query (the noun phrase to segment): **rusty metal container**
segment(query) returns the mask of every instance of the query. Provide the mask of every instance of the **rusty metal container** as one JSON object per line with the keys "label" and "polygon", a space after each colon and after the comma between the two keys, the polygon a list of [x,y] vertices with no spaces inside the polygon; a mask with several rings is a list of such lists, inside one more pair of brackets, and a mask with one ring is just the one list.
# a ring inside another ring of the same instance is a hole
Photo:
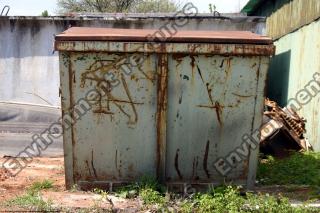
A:
{"label": "rusty metal container", "polygon": [[[154,30],[81,28],[71,28],[56,37],[55,47],[60,53],[60,67],[63,121],[64,127],[64,142],[66,181],[67,189],[76,184],[84,188],[102,187],[112,189],[118,185],[138,180],[142,176],[153,176],[172,187],[189,185],[196,186],[204,186],[231,181],[249,186],[254,185],[258,150],[251,148],[241,161],[231,153],[243,144],[243,136],[254,132],[262,123],[265,83],[270,56],[274,54],[274,48],[271,39],[247,32],[180,31],[175,34],[164,33]],[[230,171],[223,173],[216,167],[230,163],[230,159],[234,162]]]}

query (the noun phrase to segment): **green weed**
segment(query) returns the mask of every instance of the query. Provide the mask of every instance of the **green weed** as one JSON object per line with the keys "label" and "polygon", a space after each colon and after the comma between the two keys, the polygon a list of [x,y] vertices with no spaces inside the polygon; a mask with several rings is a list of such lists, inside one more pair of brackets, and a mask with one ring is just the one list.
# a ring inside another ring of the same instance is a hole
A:
{"label": "green weed", "polygon": [[139,195],[143,201],[144,204],[146,205],[150,205],[157,204],[161,205],[165,204],[166,200],[164,196],[161,193],[150,188],[145,188],[147,189],[142,189],[139,194]]}
{"label": "green weed", "polygon": [[39,191],[35,191],[29,190],[25,194],[17,197],[7,202],[6,205],[10,207],[15,206],[17,206],[29,209],[35,211],[52,211],[55,209],[50,205],[52,205],[51,202],[47,202],[42,199]]}
{"label": "green weed", "polygon": [[53,188],[53,182],[49,180],[45,180],[41,182],[36,182],[31,185],[27,190],[25,194],[22,195],[10,200],[5,203],[5,205],[10,207],[15,206],[30,209],[34,211],[53,211],[54,209],[51,202],[50,201],[48,202],[44,201],[41,197],[40,191],[44,189],[48,189]]}
{"label": "green weed", "polygon": [[119,197],[126,198],[132,198],[137,197],[140,193],[146,189],[159,192],[162,194],[164,194],[166,190],[166,188],[160,184],[159,183],[156,178],[147,176],[143,176],[138,182],[119,188],[116,193]]}
{"label": "green weed", "polygon": [[182,203],[180,210],[182,212],[189,213],[193,212],[210,213],[218,213],[222,212],[231,213],[254,213],[267,212],[288,213],[286,212],[295,213],[305,213],[318,212],[318,209],[305,208],[303,207],[299,208],[295,208],[290,205],[289,201],[285,198],[266,195],[257,195],[249,193],[240,194],[239,188],[234,187],[230,186],[224,187],[219,187],[207,193],[203,194],[198,193],[194,198],[186,202]]}
{"label": "green weed", "polygon": [[38,182],[38,181],[33,183],[32,186],[28,189],[34,191],[39,191],[45,189],[49,189],[53,188],[53,182],[50,180],[43,180],[45,181]]}
{"label": "green weed", "polygon": [[283,185],[290,184],[301,185],[320,186],[320,153],[308,152],[303,153],[294,153],[287,158],[283,159],[275,159],[269,156],[267,160],[264,160],[260,162],[257,175],[258,180],[263,184],[274,184]]}

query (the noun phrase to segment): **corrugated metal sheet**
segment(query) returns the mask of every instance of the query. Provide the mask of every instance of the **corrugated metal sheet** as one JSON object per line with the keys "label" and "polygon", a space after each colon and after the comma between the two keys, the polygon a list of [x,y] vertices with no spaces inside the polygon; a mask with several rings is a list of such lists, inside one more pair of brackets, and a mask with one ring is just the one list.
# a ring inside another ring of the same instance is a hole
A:
{"label": "corrugated metal sheet", "polygon": [[[161,43],[160,48],[148,49],[148,43],[135,43],[99,41],[57,41],[56,46],[60,53],[62,99],[62,109],[65,116],[70,108],[90,90],[97,87],[101,82],[112,83],[104,79],[106,72],[112,72],[120,84],[108,92],[94,104],[92,109],[69,129],[64,130],[66,177],[68,187],[75,183],[85,187],[106,186],[134,181],[145,175],[154,176],[169,184],[217,184],[229,181],[250,186],[254,185],[258,150],[250,150],[245,160],[236,164],[229,174],[223,175],[217,172],[214,164],[217,159],[226,157],[243,143],[242,138],[243,134],[250,134],[261,125],[264,100],[264,88],[269,59],[274,50],[273,45],[170,43]],[[131,75],[126,75],[119,67],[119,58],[129,58],[134,53],[146,58],[140,66],[133,66]],[[260,51],[255,50],[255,46],[260,46]],[[71,114],[76,113],[72,109]]]}
{"label": "corrugated metal sheet", "polygon": [[303,26],[312,22],[320,17],[320,0],[294,0],[286,4],[278,10],[274,12],[271,16],[267,18],[267,35],[273,38],[273,39],[277,39],[285,35],[298,29]]}
{"label": "corrugated metal sheet", "polygon": [[[291,98],[296,98],[297,92],[305,88],[306,85],[313,79],[313,75],[317,72],[320,73],[320,41],[319,37],[320,33],[320,19],[300,29],[293,33],[284,36],[275,42],[276,47],[276,55],[272,60],[269,71],[269,82],[268,87],[269,93],[273,94],[275,100],[285,104],[284,102]],[[319,108],[320,98],[318,93],[310,102],[302,106],[302,109],[298,112],[307,119],[306,130],[307,128],[307,136],[310,142],[316,151],[320,151],[320,117]],[[285,76],[281,74],[285,72]]]}

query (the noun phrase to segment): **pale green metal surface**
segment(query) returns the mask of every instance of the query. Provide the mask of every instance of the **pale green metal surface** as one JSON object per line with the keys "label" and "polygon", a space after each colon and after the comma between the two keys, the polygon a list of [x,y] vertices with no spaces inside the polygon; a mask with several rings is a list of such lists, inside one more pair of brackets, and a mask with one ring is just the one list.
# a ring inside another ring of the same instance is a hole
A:
{"label": "pale green metal surface", "polygon": [[[276,54],[272,60],[269,71],[270,75],[268,85],[268,92],[271,98],[281,103],[282,106],[286,105],[287,101],[292,98],[296,98],[297,93],[308,85],[309,82],[314,79],[313,75],[317,72],[320,73],[320,41],[319,37],[320,31],[320,21],[318,20],[306,26],[275,41],[276,49]],[[316,151],[320,151],[320,125],[319,104],[320,100],[318,92],[316,96],[312,98],[310,102],[303,104],[302,108],[298,112],[300,115],[307,119],[306,128],[306,135],[309,141],[313,146]],[[317,91],[319,87],[313,90]]]}
{"label": "pale green metal surface", "polygon": [[[118,68],[110,65],[117,63],[117,58],[128,58],[133,50],[131,44],[118,52],[97,52],[85,46],[87,42],[78,43],[74,46],[82,45],[84,53],[79,48],[77,52],[69,51],[60,51],[60,65],[62,96],[62,109],[65,116],[72,105],[85,96],[86,92],[96,87],[101,82],[106,71],[111,71],[120,83],[69,129],[65,129],[64,134],[66,181],[69,188],[75,183],[102,184],[118,183],[135,181],[144,175],[156,176],[167,183],[218,184],[228,180],[250,186],[254,185],[258,150],[251,150],[247,159],[239,163],[227,176],[223,176],[216,171],[214,164],[219,157],[225,157],[244,142],[241,139],[244,134],[250,134],[261,125],[264,100],[264,89],[269,57],[273,49],[273,45],[262,47],[262,53],[253,45],[228,45],[220,50],[221,44],[204,44],[206,48],[194,51],[199,48],[197,44],[168,44],[165,49],[171,49],[174,53],[139,53],[141,57],[147,57],[142,66],[134,67],[132,74],[126,75]],[[235,48],[233,53],[229,48]],[[124,47],[122,43],[118,45]]]}
{"label": "pale green metal surface", "polygon": [[[246,183],[249,172],[249,157],[238,165],[226,176],[220,175],[213,166],[219,157],[225,157],[242,144],[242,135],[250,134],[260,126],[262,111],[261,112],[264,93],[263,88],[269,58],[261,57],[234,57],[208,56],[201,55],[197,56],[187,56],[169,57],[169,67],[174,69],[169,70],[169,79],[167,143],[167,181],[178,182],[184,181],[193,182],[213,182],[234,181]],[[256,162],[257,150],[253,150],[251,161]]]}

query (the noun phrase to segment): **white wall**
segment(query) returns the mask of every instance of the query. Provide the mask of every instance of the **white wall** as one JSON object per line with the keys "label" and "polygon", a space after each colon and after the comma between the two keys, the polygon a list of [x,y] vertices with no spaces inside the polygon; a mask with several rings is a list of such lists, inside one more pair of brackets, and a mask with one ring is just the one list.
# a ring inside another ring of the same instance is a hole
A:
{"label": "white wall", "polygon": [[[120,20],[116,20],[108,18],[75,18],[51,17],[47,18],[35,17],[0,17],[0,101],[18,102],[56,106],[60,106],[59,89],[59,66],[57,53],[53,53],[54,34],[58,34],[66,29],[70,26],[87,26],[104,27],[127,28],[145,28],[156,29],[169,22],[171,19],[160,17],[148,17],[144,16],[143,18],[133,18],[127,17]],[[219,19],[206,15],[200,15],[200,17],[189,18],[189,23],[181,29],[196,30],[246,30],[255,32],[263,35],[265,31],[265,21],[263,18],[251,17],[241,17],[229,19]]]}

